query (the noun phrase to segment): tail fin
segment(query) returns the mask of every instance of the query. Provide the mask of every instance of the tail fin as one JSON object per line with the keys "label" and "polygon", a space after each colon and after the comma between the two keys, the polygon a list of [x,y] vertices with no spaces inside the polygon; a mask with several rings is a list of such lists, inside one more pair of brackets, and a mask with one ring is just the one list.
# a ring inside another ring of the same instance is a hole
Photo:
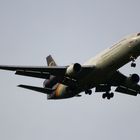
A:
{"label": "tail fin", "polygon": [[47,56],[46,58],[48,66],[57,66],[56,62],[54,60],[51,55]]}

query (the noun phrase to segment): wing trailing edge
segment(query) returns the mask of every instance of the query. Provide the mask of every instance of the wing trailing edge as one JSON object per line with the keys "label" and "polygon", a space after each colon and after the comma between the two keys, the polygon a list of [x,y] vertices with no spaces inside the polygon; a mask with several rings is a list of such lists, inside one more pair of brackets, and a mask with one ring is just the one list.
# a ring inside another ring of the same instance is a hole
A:
{"label": "wing trailing edge", "polygon": [[30,71],[25,71],[19,70],[21,71],[16,71],[16,73],[14,74],[18,75],[32,77],[45,79],[49,79],[50,78],[50,74],[46,72],[42,72]]}
{"label": "wing trailing edge", "polygon": [[2,70],[17,71],[28,72],[43,73],[48,73],[55,76],[61,76],[59,75],[64,76],[67,68],[66,66],[53,66],[49,67],[37,66],[14,66],[10,65],[12,66],[6,65],[0,65],[0,69]]}
{"label": "wing trailing edge", "polygon": [[120,87],[117,87],[115,91],[118,92],[123,93],[128,95],[137,96],[138,92],[134,91],[136,90],[130,89],[122,86],[118,86]]}

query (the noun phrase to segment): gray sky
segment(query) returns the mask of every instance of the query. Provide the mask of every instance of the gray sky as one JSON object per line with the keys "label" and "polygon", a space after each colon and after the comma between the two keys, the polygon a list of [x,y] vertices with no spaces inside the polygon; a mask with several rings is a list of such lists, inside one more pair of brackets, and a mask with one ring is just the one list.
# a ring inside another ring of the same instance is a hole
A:
{"label": "gray sky", "polygon": [[[109,47],[127,35],[136,32],[140,32],[140,23],[139,12],[140,0],[93,0],[23,0],[0,0],[0,64],[29,65],[46,65],[45,57],[51,53],[59,65],[66,65],[75,62],[82,63],[106,48]],[[37,139],[44,140],[46,139],[51,140],[78,140],[76,139],[83,140],[87,139],[90,140],[113,140],[125,140],[140,139],[140,96],[136,97],[133,97],[116,93],[115,98],[109,101],[101,99],[101,94],[94,94],[91,96],[87,96],[83,94],[83,98],[74,98],[66,100],[56,101],[47,101],[45,95],[27,90],[17,88],[16,85],[23,84],[42,86],[42,80],[31,78],[15,76],[13,72],[0,71],[0,139],[5,140],[39,140]],[[139,74],[140,64],[140,59],[139,59],[135,70],[126,65],[121,71],[128,75],[135,72]]]}

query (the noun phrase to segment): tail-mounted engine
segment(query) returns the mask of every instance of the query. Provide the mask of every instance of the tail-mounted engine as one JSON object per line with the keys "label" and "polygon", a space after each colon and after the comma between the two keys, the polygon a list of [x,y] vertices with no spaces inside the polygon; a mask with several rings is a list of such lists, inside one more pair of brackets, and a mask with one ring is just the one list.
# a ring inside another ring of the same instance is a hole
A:
{"label": "tail-mounted engine", "polygon": [[82,68],[80,64],[78,63],[76,63],[71,65],[67,68],[66,72],[66,76],[68,76],[72,78],[75,78],[80,72]]}
{"label": "tail-mounted engine", "polygon": [[50,79],[46,79],[43,84],[43,87],[50,88],[51,88],[59,82],[59,79],[57,77],[53,76],[51,76]]}

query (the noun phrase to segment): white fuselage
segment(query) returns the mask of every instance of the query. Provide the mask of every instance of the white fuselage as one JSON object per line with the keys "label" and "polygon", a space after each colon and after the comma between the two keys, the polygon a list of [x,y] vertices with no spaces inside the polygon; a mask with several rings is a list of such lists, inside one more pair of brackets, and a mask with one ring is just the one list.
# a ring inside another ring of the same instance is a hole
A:
{"label": "white fuselage", "polygon": [[81,81],[82,84],[85,85],[89,86],[92,82],[91,88],[95,87],[93,86],[95,85],[104,82],[106,79],[108,77],[117,70],[126,64],[131,61],[131,57],[137,58],[140,54],[140,36],[138,36],[134,35],[124,39],[110,48],[107,49],[96,56],[85,63],[84,65],[93,65],[96,67],[96,71],[94,71],[90,73],[82,80]]}
{"label": "white fuselage", "polygon": [[[87,89],[91,89],[95,87],[95,86],[103,83],[115,72],[120,68],[129,62],[133,60],[131,60],[132,57],[136,59],[140,54],[140,35],[135,34],[133,35],[128,37],[124,39],[118,43],[107,49],[96,56],[87,61],[84,65],[91,66],[95,67],[95,69],[79,79],[79,87],[82,87],[77,91],[80,92],[84,91]],[[54,96],[56,100],[57,99],[65,98],[65,95],[69,95],[66,97],[72,97],[79,93],[72,94],[74,93],[72,92],[68,92],[67,87],[68,89],[68,87],[62,84],[60,84],[57,89],[55,95],[59,95],[58,96]]]}

